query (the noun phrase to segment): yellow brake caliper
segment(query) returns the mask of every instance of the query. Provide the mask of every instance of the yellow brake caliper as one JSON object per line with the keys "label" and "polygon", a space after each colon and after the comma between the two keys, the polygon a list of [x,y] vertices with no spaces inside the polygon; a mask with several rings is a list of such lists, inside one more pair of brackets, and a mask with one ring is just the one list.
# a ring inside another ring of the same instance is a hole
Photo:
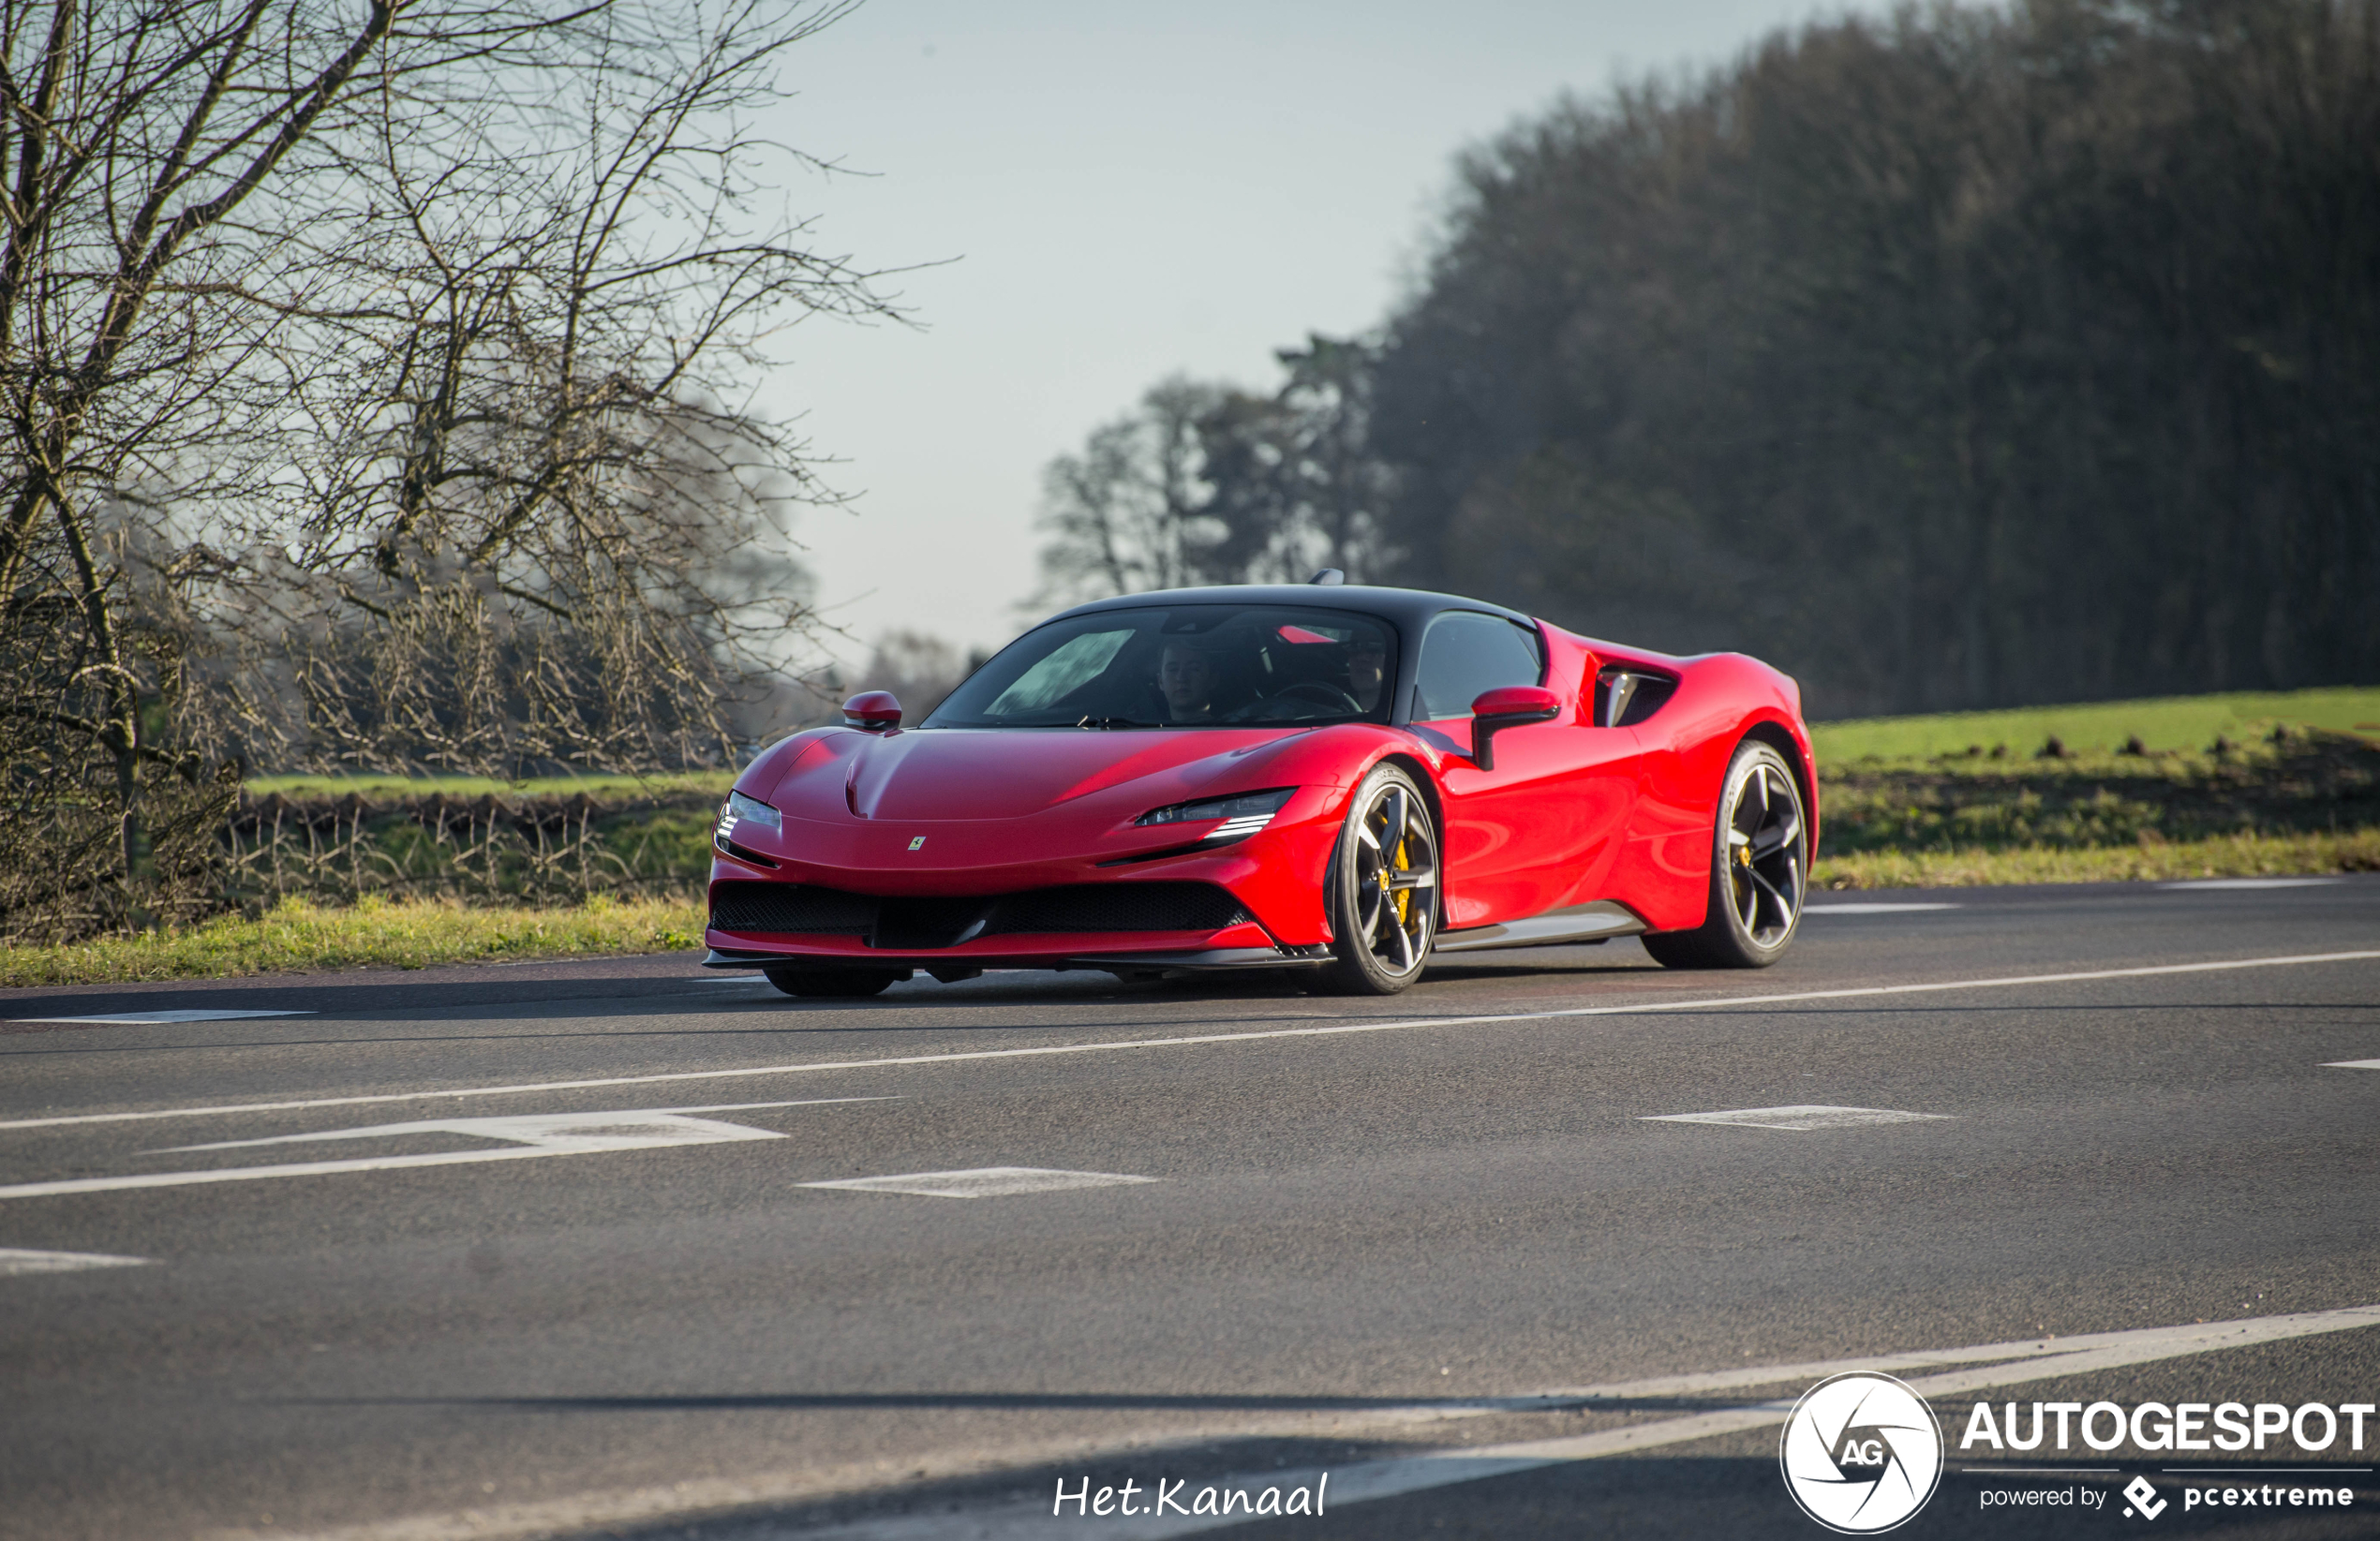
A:
{"label": "yellow brake caliper", "polygon": [[[1400,927],[1407,924],[1410,889],[1400,889],[1392,893]],[[1395,851],[1393,861],[1395,868],[1401,871],[1409,869],[1410,863],[1406,851],[1406,841],[1401,837]],[[1385,887],[1389,880],[1387,870],[1384,868],[1382,881]]]}

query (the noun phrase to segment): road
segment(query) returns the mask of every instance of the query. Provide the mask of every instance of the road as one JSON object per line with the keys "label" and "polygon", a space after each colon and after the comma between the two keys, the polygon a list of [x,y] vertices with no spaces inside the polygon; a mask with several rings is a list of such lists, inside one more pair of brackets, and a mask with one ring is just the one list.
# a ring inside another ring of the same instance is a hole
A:
{"label": "road", "polygon": [[[2311,1457],[2282,1440],[2240,1457],[1961,1448],[1973,1401],[2380,1403],[2380,1316],[2324,1315],[2380,1305],[2380,877],[2272,887],[2094,886],[1823,896],[1787,961],[1761,974],[1664,971],[1630,941],[1466,959],[1386,1002],[1305,995],[1277,980],[1122,986],[1103,975],[1005,973],[950,987],[921,981],[863,1003],[797,1001],[672,957],[0,994],[0,1536],[632,1537],[1159,1535],[1211,1523],[1049,1515],[1056,1491],[1161,1482],[1292,1494],[1331,1473],[1326,1512],[1204,1532],[1233,1536],[1824,1535],[1789,1499],[1777,1464],[1781,1411],[1822,1375],[1873,1356],[1929,1398],[1949,1443],[1939,1490],[1899,1535],[2098,1535],[2132,1526],[2121,1485],[2148,1476],[2160,1534],[2369,1535],[2380,1530],[2380,1421]],[[2351,1492],[2346,1510],[2203,1508],[2180,1465],[2228,1460]],[[1760,1113],[1749,1122],[1673,1121],[1679,1115],[1812,1106],[1911,1118]],[[2067,1509],[1986,1508],[1987,1492],[2069,1491]],[[150,1022],[32,1021],[194,1011],[296,1013]]]}

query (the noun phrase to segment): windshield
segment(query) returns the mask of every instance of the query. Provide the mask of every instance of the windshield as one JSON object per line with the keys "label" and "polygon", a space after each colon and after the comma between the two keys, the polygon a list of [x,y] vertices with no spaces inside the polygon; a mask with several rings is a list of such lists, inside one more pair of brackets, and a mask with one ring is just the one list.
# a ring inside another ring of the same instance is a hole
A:
{"label": "windshield", "polygon": [[1386,721],[1393,692],[1394,631],[1385,621],[1345,612],[1271,605],[1196,604],[1103,611],[1052,623],[1018,639],[965,681],[921,725],[928,728],[1043,727],[1123,728],[1302,724],[1355,720]]}

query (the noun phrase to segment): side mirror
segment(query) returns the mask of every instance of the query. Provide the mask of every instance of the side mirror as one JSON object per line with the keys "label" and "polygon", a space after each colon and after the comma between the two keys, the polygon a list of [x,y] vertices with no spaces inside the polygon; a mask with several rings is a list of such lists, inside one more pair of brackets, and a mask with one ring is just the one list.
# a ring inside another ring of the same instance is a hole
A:
{"label": "side mirror", "polygon": [[1561,713],[1561,699],[1554,692],[1535,685],[1498,688],[1481,693],[1472,704],[1472,757],[1480,771],[1493,770],[1492,738],[1495,733],[1506,729],[1552,719]]}
{"label": "side mirror", "polygon": [[851,697],[842,706],[844,725],[870,733],[880,733],[898,728],[901,722],[902,709],[894,695],[886,691],[870,691]]}

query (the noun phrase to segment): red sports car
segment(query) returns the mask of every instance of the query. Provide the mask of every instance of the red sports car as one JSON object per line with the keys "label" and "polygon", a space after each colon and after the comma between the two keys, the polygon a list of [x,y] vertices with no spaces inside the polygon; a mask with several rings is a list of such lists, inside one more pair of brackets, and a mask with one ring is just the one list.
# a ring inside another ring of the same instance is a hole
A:
{"label": "red sports car", "polygon": [[1410,985],[1435,956],[1636,934],[1668,966],[1761,967],[1776,960],[1795,934],[1816,829],[1816,777],[1794,681],[1740,654],[1677,658],[1596,641],[1480,601],[1412,590],[1346,585],[1331,571],[1307,585],[1208,587],[1123,597],[1066,610],[1004,648],[914,728],[884,691],[854,697],[840,726],[807,730],[772,746],[740,775],[717,823],[707,939],[712,967],[756,967],[791,995],[869,996],[920,971],[947,983],[996,967],[1102,970],[1131,977],[1199,970],[1302,969],[1331,988],[1386,995]]}

